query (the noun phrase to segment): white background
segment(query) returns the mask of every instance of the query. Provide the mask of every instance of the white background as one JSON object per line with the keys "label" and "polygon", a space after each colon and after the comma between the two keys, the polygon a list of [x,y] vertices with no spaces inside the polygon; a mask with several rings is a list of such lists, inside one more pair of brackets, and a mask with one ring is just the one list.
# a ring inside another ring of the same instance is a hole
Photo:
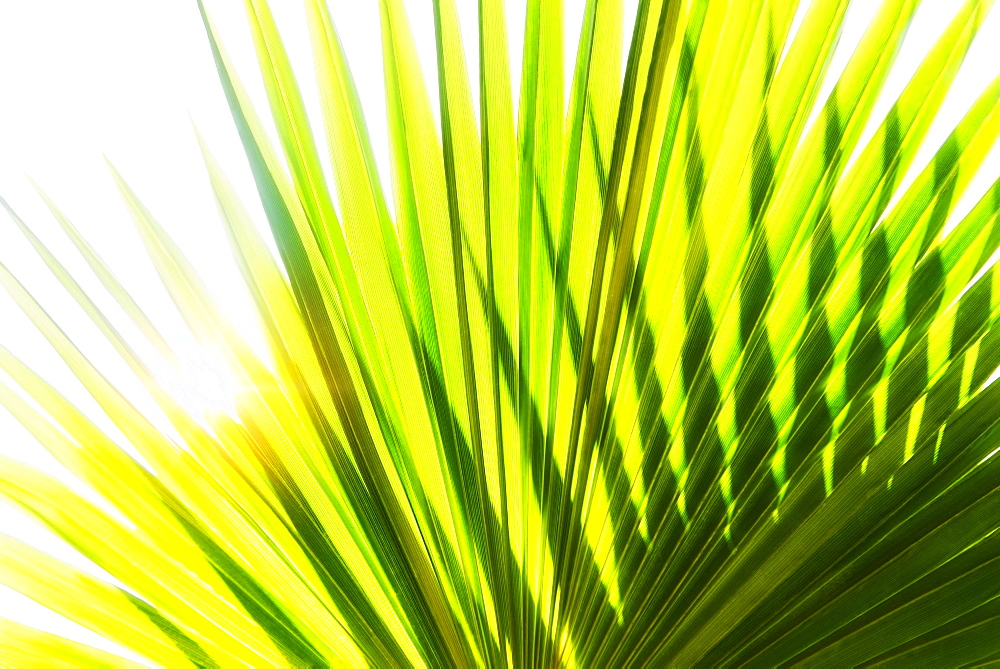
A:
{"label": "white background", "polygon": [[[29,176],[50,195],[112,267],[168,338],[183,342],[186,336],[179,318],[156,279],[104,163],[106,155],[182,247],[228,313],[260,352],[264,347],[226,243],[192,128],[197,125],[262,228],[264,223],[250,175],[218,81],[195,0],[0,0],[0,193],[110,313],[128,336],[134,334],[61,234],[25,176]],[[42,265],[5,213],[0,212],[0,260],[23,282],[94,362],[142,408],[155,412],[128,371]],[[330,0],[331,9],[356,78],[383,178],[389,175],[376,0]],[[0,290],[0,341],[115,435],[115,430],[4,292]],[[989,80],[1000,73],[1000,10],[992,12],[973,48],[916,167],[925,162]],[[208,9],[262,117],[267,109],[241,1],[207,0]],[[918,13],[876,116],[884,113],[959,3],[954,0],[929,0]],[[320,144],[324,147],[304,12],[300,0],[273,0],[273,9],[299,77]],[[129,653],[0,585],[0,614],[95,646]],[[0,529],[113,581],[35,523],[0,502]],[[0,453],[26,461],[71,482],[69,475],[0,407]],[[407,0],[408,9],[429,86],[435,86],[431,0]],[[859,0],[853,5],[832,69],[838,72],[874,10],[875,1]],[[507,2],[516,97],[525,0]],[[457,0],[472,73],[476,73],[476,1]],[[566,61],[572,67],[584,0],[565,0],[567,19]],[[965,212],[1000,172],[1000,156],[995,150],[958,213]],[[627,4],[626,26],[631,24],[637,0]]]}

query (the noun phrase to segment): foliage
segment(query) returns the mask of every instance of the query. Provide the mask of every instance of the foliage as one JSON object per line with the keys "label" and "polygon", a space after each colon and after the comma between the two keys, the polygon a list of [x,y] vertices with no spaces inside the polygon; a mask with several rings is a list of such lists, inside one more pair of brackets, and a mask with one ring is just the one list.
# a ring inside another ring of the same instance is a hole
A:
{"label": "foliage", "polygon": [[[558,1],[529,1],[516,123],[502,0],[479,0],[479,79],[470,85],[454,0],[433,0],[440,122],[433,115],[401,0],[379,0],[395,212],[389,211],[351,73],[324,0],[306,0],[333,179],[328,183],[298,88],[266,0],[245,1],[280,147],[272,147],[202,8],[216,64],[281,259],[274,259],[207,149],[204,155],[223,221],[267,335],[273,361],[260,360],[218,310],[176,245],[116,172],[117,181],[162,280],[201,346],[222,356],[240,388],[231,411],[193,412],[183,406],[30,229],[10,213],[60,282],[100,328],[170,420],[180,439],[159,430],[105,379],[6,268],[0,280],[141,456],[131,456],[37,374],[0,348],[0,367],[20,388],[0,385],[0,400],[55,456],[108,502],[98,506],[48,475],[11,460],[0,463],[0,495],[32,514],[129,588],[108,584],[8,537],[0,549],[0,581],[162,666],[582,666],[960,665],[1000,661],[1000,482],[998,386],[986,383],[1000,362],[1000,271],[988,261],[1000,245],[1000,181],[952,230],[945,225],[1000,131],[1000,78],[989,86],[911,185],[903,182],[991,1],[966,0],[871,138],[861,142],[918,0],[885,0],[828,99],[819,96],[848,1],[814,0],[793,32],[798,0],[641,0],[633,31],[624,31],[622,0],[588,0],[567,104],[564,95],[562,7]],[[126,661],[13,623],[2,623],[0,659],[6,665],[126,666]],[[53,213],[103,285],[168,362],[178,355],[70,222],[50,203]],[[479,86],[478,119],[470,86]]]}

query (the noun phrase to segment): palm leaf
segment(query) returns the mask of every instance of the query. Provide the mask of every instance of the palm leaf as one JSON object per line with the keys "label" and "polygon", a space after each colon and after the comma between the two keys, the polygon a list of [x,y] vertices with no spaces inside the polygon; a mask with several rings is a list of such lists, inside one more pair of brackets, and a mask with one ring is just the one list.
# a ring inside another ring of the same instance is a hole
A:
{"label": "palm leaf", "polygon": [[[0,461],[0,495],[44,524],[124,586],[114,585],[7,537],[0,548],[0,581],[159,666],[464,666],[966,665],[1000,660],[1000,492],[996,371],[1000,363],[1000,180],[959,220],[954,220],[1000,132],[1000,78],[988,86],[924,167],[917,159],[992,2],[964,1],[883,119],[876,112],[918,0],[884,0],[832,89],[824,89],[848,0],[642,0],[628,33],[620,0],[588,0],[567,88],[562,3],[528,2],[516,111],[502,1],[479,0],[478,72],[468,71],[456,1],[433,0],[437,91],[428,91],[401,0],[379,0],[394,211],[379,178],[368,127],[335,22],[322,0],[306,1],[327,142],[319,144],[267,0],[244,2],[279,143],[274,147],[200,2],[213,56],[279,255],[275,258],[203,139],[199,138],[224,229],[259,316],[271,356],[262,360],[221,312],[193,266],[118,171],[111,170],[155,269],[194,337],[236,380],[230,407],[201,412],[185,406],[156,369],[183,367],[182,357],[55,203],[41,194],[75,248],[150,346],[137,347],[13,210],[6,210],[55,277],[105,336],[169,420],[163,431],[101,373],[10,271],[0,265],[0,282],[132,447],[126,449],[7,349],[0,349],[0,403],[97,497],[85,498],[54,477],[12,460]],[[0,660],[12,666],[132,666],[122,658],[4,620],[0,625]]]}

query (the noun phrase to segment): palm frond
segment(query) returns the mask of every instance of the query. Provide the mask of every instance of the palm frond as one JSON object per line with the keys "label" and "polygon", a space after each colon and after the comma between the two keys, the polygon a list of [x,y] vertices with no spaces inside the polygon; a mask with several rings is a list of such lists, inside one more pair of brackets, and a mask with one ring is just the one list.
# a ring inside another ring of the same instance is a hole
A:
{"label": "palm frond", "polygon": [[[231,406],[201,412],[185,405],[155,369],[183,367],[182,356],[53,201],[41,194],[76,250],[162,361],[149,361],[6,202],[12,221],[150,394],[173,428],[165,432],[102,374],[10,271],[0,264],[0,282],[133,448],[128,450],[10,351],[0,348],[0,403],[97,497],[87,498],[54,477],[11,459],[0,460],[0,496],[36,518],[123,585],[112,584],[9,537],[0,542],[0,581],[159,666],[568,666],[974,665],[1000,660],[1000,387],[990,384],[1000,362],[1000,180],[959,220],[952,220],[1000,134],[1000,76],[983,91],[925,167],[917,159],[992,1],[965,0],[883,118],[876,111],[919,0],[884,0],[827,96],[825,87],[848,0],[640,0],[634,26],[625,26],[622,0],[587,0],[573,68],[563,67],[563,3],[533,0],[527,6],[517,109],[502,0],[478,0],[478,72],[468,72],[456,0],[432,1],[438,91],[428,91],[402,0],[379,0],[393,207],[379,178],[370,131],[335,23],[323,0],[305,1],[327,141],[318,141],[267,0],[244,1],[277,139],[274,145],[199,0],[212,53],[278,253],[275,258],[202,137],[198,137],[220,217],[268,342],[270,357],[261,359],[220,309],[192,265],[121,174],[110,168],[155,269],[195,339],[233,377]],[[0,662],[9,666],[132,666],[122,658],[10,622],[0,620]]]}

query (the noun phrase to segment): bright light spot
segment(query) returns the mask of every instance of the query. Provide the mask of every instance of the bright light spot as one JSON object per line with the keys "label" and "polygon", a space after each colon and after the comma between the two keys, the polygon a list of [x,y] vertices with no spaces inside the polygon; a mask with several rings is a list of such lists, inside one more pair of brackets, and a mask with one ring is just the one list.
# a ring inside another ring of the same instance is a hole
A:
{"label": "bright light spot", "polygon": [[165,372],[158,375],[164,388],[195,418],[200,418],[215,414],[224,413],[235,416],[240,385],[222,356],[201,349],[185,351],[179,355],[179,364],[172,368],[168,366]]}
{"label": "bright light spot", "polygon": [[987,455],[980,461],[979,465],[981,465],[990,459],[996,454],[1000,451],[1000,446],[992,451]]}
{"label": "bright light spot", "polygon": [[985,389],[989,386],[1000,377],[1000,367],[998,367],[987,379],[979,389],[980,392]]}

